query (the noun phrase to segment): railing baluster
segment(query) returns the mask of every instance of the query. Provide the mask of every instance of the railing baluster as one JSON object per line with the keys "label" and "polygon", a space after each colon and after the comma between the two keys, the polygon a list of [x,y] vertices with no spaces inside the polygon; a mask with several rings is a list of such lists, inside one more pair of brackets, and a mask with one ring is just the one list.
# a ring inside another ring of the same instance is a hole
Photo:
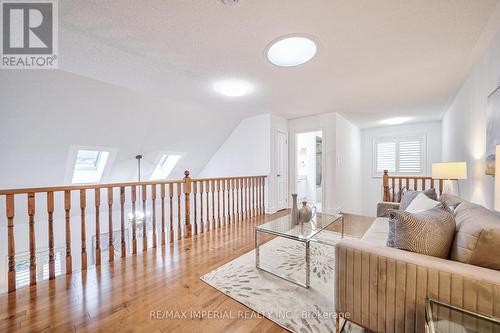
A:
{"label": "railing baluster", "polygon": [[86,215],[85,211],[86,207],[86,190],[81,188],[80,193],[80,198],[81,220],[81,269],[86,271],[87,267],[87,260],[86,239],[86,225],[85,221]]}
{"label": "railing baluster", "polygon": [[162,212],[161,229],[161,244],[162,246],[165,245],[166,241],[165,226],[165,204],[166,186],[165,184],[161,184],[161,208]]}
{"label": "railing baluster", "polygon": [[64,202],[65,212],[65,238],[66,252],[65,256],[66,260],[66,274],[72,274],[72,270],[71,237],[71,225],[70,220],[71,212],[70,214],[71,206],[71,191],[67,189],[64,193],[64,197],[65,203]]}
{"label": "railing baluster", "polygon": [[97,266],[101,265],[101,254],[100,233],[100,188],[96,188],[95,191],[95,203],[96,225],[96,261],[95,265]]}
{"label": "railing baluster", "polygon": [[265,177],[261,177],[262,185],[262,214],[264,214],[266,213],[265,206]]}
{"label": "railing baluster", "polygon": [[212,230],[214,229],[216,224],[215,217],[215,182],[213,179],[211,182],[212,206],[212,217],[211,221],[210,230]]}
{"label": "railing baluster", "polygon": [[120,232],[121,254],[121,258],[125,258],[126,256],[126,251],[125,230],[125,187],[121,186],[123,187],[120,187]]}
{"label": "railing baluster", "polygon": [[6,197],[6,215],[8,223],[8,293],[16,291],[16,283],[15,260],[15,249],[14,226],[14,210],[15,212],[14,203],[14,195],[9,193]]}
{"label": "railing baluster", "polygon": [[221,181],[220,179],[216,181],[217,195],[217,212],[218,216],[217,223],[217,228],[221,228],[221,212],[220,197],[221,185]]}
{"label": "railing baluster", "polygon": [[246,217],[247,219],[251,217],[250,204],[250,180],[249,178],[245,178],[246,180],[246,210],[247,212]]}
{"label": "railing baluster", "polygon": [[147,219],[146,212],[147,191],[147,187],[146,185],[142,185],[142,191],[141,189],[142,199],[142,211],[143,215],[142,230],[143,252],[147,251],[148,243]]}
{"label": "railing baluster", "polygon": [[132,223],[132,254],[135,255],[137,254],[137,241],[136,226],[137,222],[136,205],[136,187],[135,185],[131,187],[131,191],[132,211],[133,218]]}
{"label": "railing baluster", "polygon": [[182,185],[181,183],[177,183],[177,240],[181,240],[182,238],[181,215],[181,199]]}
{"label": "railing baluster", "polygon": [[210,216],[209,201],[209,195],[210,183],[208,180],[205,184],[206,200],[206,229],[207,231],[211,230],[210,227],[210,221],[209,214]]}
{"label": "railing baluster", "polygon": [[151,189],[152,207],[152,225],[153,229],[152,234],[152,246],[153,248],[157,248],[157,241],[156,222],[156,185],[151,185]]}
{"label": "railing baluster", "polygon": [[234,194],[233,179],[228,179],[228,210],[229,224],[234,223]]}
{"label": "railing baluster", "polygon": [[30,286],[36,285],[37,281],[36,270],[36,252],[35,229],[35,193],[28,193],[28,204],[29,226],[29,236],[30,266]]}
{"label": "railing baluster", "polygon": [[49,280],[55,279],[55,265],[54,242],[54,222],[53,218],[54,206],[54,192],[50,191],[51,192],[47,192],[47,201],[48,223],[48,228],[49,260]]}
{"label": "railing baluster", "polygon": [[227,225],[228,221],[227,223],[226,205],[226,195],[225,197],[226,189],[226,180],[224,179],[221,180],[222,184],[222,195],[223,201],[222,199],[223,208],[222,206],[223,224],[226,225]]}
{"label": "railing baluster", "polygon": [[172,182],[170,185],[169,183],[169,209],[170,207],[169,216],[169,221],[170,219],[169,226],[169,243],[172,243],[174,238],[173,221],[173,193],[174,187]]}
{"label": "railing baluster", "polygon": [[185,226],[184,237],[189,239],[192,235],[192,230],[190,216],[190,210],[191,206],[190,203],[191,183],[191,179],[189,176],[189,171],[186,170],[184,174],[185,175],[184,180],[185,205]]}
{"label": "railing baluster", "polygon": [[236,221],[241,221],[241,214],[243,214],[241,210],[242,205],[241,204],[241,198],[243,198],[241,194],[241,180],[240,178],[236,178],[235,180],[236,184]]}
{"label": "railing baluster", "polygon": [[418,180],[416,177],[414,180],[414,190],[417,191],[418,189]]}
{"label": "railing baluster", "polygon": [[197,190],[198,184],[197,182],[193,182],[193,195],[194,201],[193,203],[194,211],[193,234],[196,235],[197,235],[198,231],[197,218]]}
{"label": "railing baluster", "polygon": [[204,187],[204,183],[205,182],[201,181],[199,183],[200,189],[199,187],[200,193],[200,233],[204,233],[204,228],[205,224],[203,212],[203,197]]}
{"label": "railing baluster", "polygon": [[262,214],[261,209],[261,184],[260,177],[259,177],[256,179],[257,183],[257,214],[260,215]]}
{"label": "railing baluster", "polygon": [[256,211],[255,198],[256,180],[255,178],[252,178],[252,216],[256,217]]}
{"label": "railing baluster", "polygon": [[113,228],[113,216],[112,212],[113,198],[113,187],[108,187],[107,189],[108,205],[108,244],[109,262],[113,262],[114,260],[114,249]]}

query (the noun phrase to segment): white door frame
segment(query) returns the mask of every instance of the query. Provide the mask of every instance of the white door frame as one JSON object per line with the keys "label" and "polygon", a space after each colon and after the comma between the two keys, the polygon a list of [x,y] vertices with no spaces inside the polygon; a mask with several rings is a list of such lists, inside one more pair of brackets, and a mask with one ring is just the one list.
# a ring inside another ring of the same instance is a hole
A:
{"label": "white door frame", "polygon": [[[288,195],[289,197],[289,137],[288,132],[278,129],[275,132],[275,144],[274,173],[273,177],[275,182],[274,190],[275,189],[275,201],[277,211],[282,210],[288,208],[289,204]],[[279,141],[277,136],[281,134],[284,135],[286,139],[285,138],[284,162],[285,164],[283,172],[285,174],[280,175],[284,185],[284,190],[285,202],[283,206],[279,206],[278,187],[278,164],[277,162],[279,157],[278,152],[278,147]]]}
{"label": "white door frame", "polygon": [[310,129],[297,131],[293,132],[293,170],[294,176],[291,180],[292,189],[294,189],[294,193],[297,193],[298,189],[297,188],[298,163],[297,150],[297,135],[314,132],[322,132],[322,153],[321,157],[322,161],[321,160],[322,170],[322,189],[321,193],[322,211],[324,214],[325,210],[325,190],[326,184],[325,180],[326,170],[326,148],[325,131],[322,127],[318,129]]}

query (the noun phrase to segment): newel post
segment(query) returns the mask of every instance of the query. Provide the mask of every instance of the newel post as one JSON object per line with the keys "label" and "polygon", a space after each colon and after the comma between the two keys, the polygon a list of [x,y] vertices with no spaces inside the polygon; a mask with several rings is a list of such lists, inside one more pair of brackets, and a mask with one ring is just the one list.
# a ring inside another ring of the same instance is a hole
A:
{"label": "newel post", "polygon": [[383,181],[383,201],[385,202],[389,202],[390,200],[389,181],[389,179],[388,170],[384,170]]}
{"label": "newel post", "polygon": [[187,169],[184,173],[185,177],[184,176],[184,181],[185,203],[185,235],[183,235],[187,238],[190,238],[192,234],[192,228],[190,220],[190,204],[191,182],[191,178],[189,177],[190,173]]}

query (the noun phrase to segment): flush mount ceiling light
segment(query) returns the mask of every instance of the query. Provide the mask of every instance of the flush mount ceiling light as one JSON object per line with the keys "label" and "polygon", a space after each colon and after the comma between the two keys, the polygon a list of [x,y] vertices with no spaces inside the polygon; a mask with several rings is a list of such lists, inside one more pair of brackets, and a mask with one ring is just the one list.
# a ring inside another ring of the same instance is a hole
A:
{"label": "flush mount ceiling light", "polygon": [[309,38],[301,36],[286,36],[274,41],[267,50],[267,58],[272,64],[283,67],[292,67],[301,65],[311,60],[315,55],[317,51],[317,46],[315,42]]}
{"label": "flush mount ceiling light", "polygon": [[242,80],[232,79],[226,79],[217,81],[213,84],[213,88],[215,92],[222,95],[230,97],[239,97],[250,94],[254,90],[254,86],[250,83],[246,81]]}
{"label": "flush mount ceiling light", "polygon": [[380,124],[387,125],[397,125],[405,123],[412,120],[414,118],[408,117],[394,117],[396,118],[391,118],[380,121]]}

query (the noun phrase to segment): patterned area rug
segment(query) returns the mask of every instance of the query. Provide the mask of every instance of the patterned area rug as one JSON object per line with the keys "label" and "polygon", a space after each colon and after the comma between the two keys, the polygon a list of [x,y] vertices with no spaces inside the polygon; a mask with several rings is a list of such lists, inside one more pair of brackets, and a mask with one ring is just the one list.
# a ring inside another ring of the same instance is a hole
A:
{"label": "patterned area rug", "polygon": [[[324,231],[316,238],[331,245],[311,242],[311,287],[306,289],[262,271],[255,269],[255,251],[253,250],[207,274],[201,277],[202,280],[228,296],[236,300],[290,331],[299,333],[314,332],[335,332],[334,281],[335,243],[341,239],[337,233]],[[261,267],[280,275],[285,275],[294,280],[305,282],[305,244],[291,240],[278,237],[260,246],[260,257]],[[365,332],[361,328],[346,324],[343,332]]]}

